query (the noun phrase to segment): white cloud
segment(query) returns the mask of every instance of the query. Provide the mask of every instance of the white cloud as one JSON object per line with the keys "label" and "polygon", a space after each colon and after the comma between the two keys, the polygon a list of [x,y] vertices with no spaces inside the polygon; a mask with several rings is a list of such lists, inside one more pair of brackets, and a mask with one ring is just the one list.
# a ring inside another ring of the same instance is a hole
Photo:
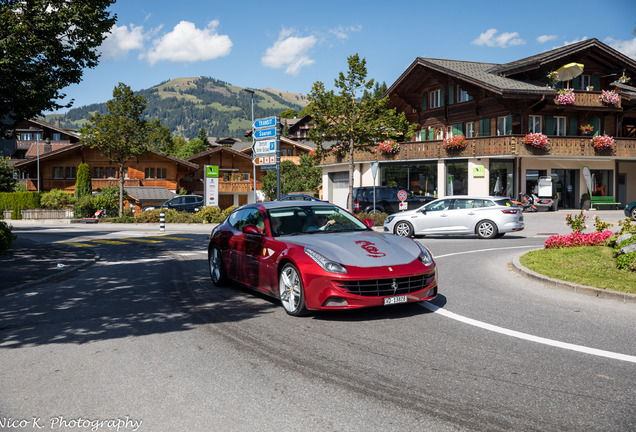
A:
{"label": "white cloud", "polygon": [[537,42],[540,42],[538,43],[543,44],[549,41],[554,40],[558,37],[555,35],[543,35],[536,38]]}
{"label": "white cloud", "polygon": [[481,33],[479,37],[470,43],[477,45],[485,45],[489,47],[502,47],[513,46],[525,44],[525,40],[518,38],[519,34],[516,32],[508,33],[504,33],[497,35],[498,29],[488,29],[485,33]]}
{"label": "white cloud", "polygon": [[229,55],[232,47],[232,43],[228,35],[221,35],[217,34],[218,20],[209,22],[205,29],[197,29],[193,23],[186,21],[182,21],[174,27],[174,29],[153,42],[153,48],[148,51],[145,55],[139,56],[147,58],[150,64],[154,64],[158,61],[164,60],[175,62],[193,62],[211,60],[220,57]]}
{"label": "white cloud", "polygon": [[585,36],[581,37],[581,38],[570,41],[568,41],[564,42],[563,46],[569,45],[575,43],[581,42],[581,41],[589,39],[589,37]]}
{"label": "white cloud", "polygon": [[329,33],[334,35],[337,38],[342,40],[347,39],[349,38],[349,34],[353,32],[357,32],[361,31],[362,27],[363,26],[360,25],[356,26],[350,26],[346,27],[342,26],[339,26],[328,31]]}
{"label": "white cloud", "polygon": [[308,55],[309,51],[316,45],[317,41],[316,37],[312,36],[300,37],[294,36],[294,30],[284,29],[280,32],[278,40],[273,45],[267,49],[265,54],[261,59],[262,64],[267,67],[276,68],[286,68],[284,73],[292,75],[297,75],[303,67],[311,65],[315,63]]}
{"label": "white cloud", "polygon": [[123,58],[129,51],[142,49],[144,40],[143,27],[130,24],[130,27],[114,25],[99,49],[105,58]]}
{"label": "white cloud", "polygon": [[615,39],[608,37],[603,41],[607,44],[618,51],[633,59],[636,58],[636,38],[629,40],[624,41]]}

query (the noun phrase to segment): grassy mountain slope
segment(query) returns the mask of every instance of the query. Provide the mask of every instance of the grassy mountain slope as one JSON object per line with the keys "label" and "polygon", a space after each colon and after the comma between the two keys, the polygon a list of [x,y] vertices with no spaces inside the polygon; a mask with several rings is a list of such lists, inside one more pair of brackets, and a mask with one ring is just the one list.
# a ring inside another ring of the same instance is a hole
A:
{"label": "grassy mountain slope", "polygon": [[[197,136],[202,126],[210,137],[229,137],[243,138],[245,130],[251,128],[251,95],[242,91],[242,88],[209,77],[194,77],[192,78],[176,78],[139,92],[147,99],[146,115],[149,120],[159,119],[162,124],[170,128],[173,134],[192,138]],[[307,105],[307,97],[303,95],[270,89],[255,90],[254,99],[254,118],[261,118],[275,115],[289,108],[299,111]],[[91,113],[98,112],[106,114],[107,110],[105,102],[72,109],[65,114],[53,114],[46,117],[46,121],[59,120],[62,127],[78,128],[87,121]]]}

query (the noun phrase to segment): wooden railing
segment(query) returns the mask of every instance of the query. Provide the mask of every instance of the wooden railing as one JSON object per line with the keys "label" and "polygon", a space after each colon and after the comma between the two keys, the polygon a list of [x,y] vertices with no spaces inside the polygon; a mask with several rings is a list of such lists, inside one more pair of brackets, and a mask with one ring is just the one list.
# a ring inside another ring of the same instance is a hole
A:
{"label": "wooden railing", "polygon": [[[616,104],[610,105],[603,104],[600,99],[602,92],[590,91],[575,91],[575,102],[570,106],[583,107],[591,107],[608,108],[606,107],[621,109],[621,102],[620,98]],[[556,96],[554,100],[556,102]]]}
{"label": "wooden railing", "polygon": [[[448,150],[444,148],[441,140],[403,143],[400,144],[400,151],[396,154],[386,154],[378,150],[376,146],[370,146],[370,151],[356,150],[354,156],[354,162],[391,161],[402,161],[436,159],[465,158],[505,156],[569,156],[636,157],[636,139],[630,138],[615,138],[615,144],[611,149],[603,151],[596,151],[591,144],[591,137],[549,137],[547,149],[537,149],[523,143],[523,135],[510,135],[506,136],[468,138],[466,148],[459,150]],[[348,161],[347,156],[339,157],[335,155],[329,155],[323,160],[322,164],[344,163]]]}

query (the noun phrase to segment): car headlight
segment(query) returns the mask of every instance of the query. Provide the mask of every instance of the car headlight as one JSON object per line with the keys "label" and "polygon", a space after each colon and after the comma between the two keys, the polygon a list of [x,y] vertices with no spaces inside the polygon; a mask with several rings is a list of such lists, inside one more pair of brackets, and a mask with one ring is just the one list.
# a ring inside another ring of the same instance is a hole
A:
{"label": "car headlight", "polygon": [[326,271],[336,273],[346,274],[347,270],[345,266],[337,262],[330,260],[317,252],[311,249],[306,247],[303,251],[311,258],[322,268]]}
{"label": "car headlight", "polygon": [[433,265],[434,263],[432,256],[430,252],[428,249],[418,242],[416,242],[420,248],[421,252],[418,258],[424,265],[429,266]]}
{"label": "car headlight", "polygon": [[386,218],[384,222],[384,224],[387,224],[391,222],[394,218],[394,216],[390,216],[386,217]]}

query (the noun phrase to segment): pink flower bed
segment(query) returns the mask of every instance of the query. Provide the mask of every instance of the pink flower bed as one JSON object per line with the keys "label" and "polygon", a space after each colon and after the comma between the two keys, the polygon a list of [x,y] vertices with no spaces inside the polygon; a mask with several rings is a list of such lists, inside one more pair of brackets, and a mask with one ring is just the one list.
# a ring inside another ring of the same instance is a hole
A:
{"label": "pink flower bed", "polygon": [[597,246],[603,244],[613,233],[610,231],[603,231],[601,232],[585,233],[575,232],[562,236],[552,236],[546,240],[544,247],[545,249],[554,248],[581,247],[584,246]]}

